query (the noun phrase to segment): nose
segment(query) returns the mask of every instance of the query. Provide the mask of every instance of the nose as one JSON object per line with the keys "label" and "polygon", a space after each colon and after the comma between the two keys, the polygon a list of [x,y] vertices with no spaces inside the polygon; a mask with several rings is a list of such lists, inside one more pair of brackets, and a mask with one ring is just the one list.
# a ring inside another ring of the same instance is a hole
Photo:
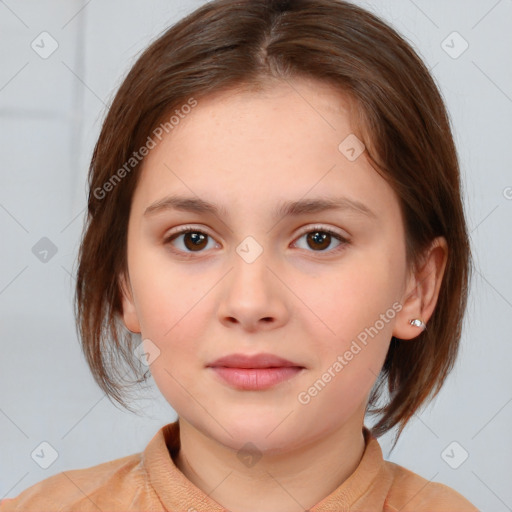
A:
{"label": "nose", "polygon": [[220,321],[227,327],[236,326],[248,332],[254,332],[262,329],[266,330],[278,328],[288,320],[288,302],[289,292],[277,276],[279,269],[273,267],[275,263],[270,262],[264,252],[251,262],[247,261],[238,254],[234,255],[231,271],[222,279],[218,316]]}

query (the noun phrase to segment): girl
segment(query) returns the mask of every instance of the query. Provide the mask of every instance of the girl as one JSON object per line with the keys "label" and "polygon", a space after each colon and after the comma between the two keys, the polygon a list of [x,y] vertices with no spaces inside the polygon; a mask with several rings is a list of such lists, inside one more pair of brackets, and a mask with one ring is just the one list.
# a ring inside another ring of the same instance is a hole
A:
{"label": "girl", "polygon": [[[474,511],[478,509],[452,488],[428,480],[383,458],[377,438],[397,427],[396,441],[413,414],[437,395],[457,357],[471,268],[471,255],[461,195],[458,163],[445,106],[430,74],[412,48],[387,24],[361,8],[340,0],[212,0],[169,29],[142,54],[120,87],[106,117],[90,166],[88,216],[79,253],[75,308],[83,348],[96,381],[109,396],[126,407],[123,361],[131,372],[149,368],[139,382],[150,374],[179,418],[158,431],[143,452],[88,468],[56,474],[0,505],[0,510],[207,511],[257,512],[334,511]],[[380,416],[373,429],[363,425],[366,413]]]}

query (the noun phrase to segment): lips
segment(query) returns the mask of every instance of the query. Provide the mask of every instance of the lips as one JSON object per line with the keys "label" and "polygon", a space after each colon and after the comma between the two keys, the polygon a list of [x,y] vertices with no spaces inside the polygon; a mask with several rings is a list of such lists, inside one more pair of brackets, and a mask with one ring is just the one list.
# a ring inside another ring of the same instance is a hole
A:
{"label": "lips", "polygon": [[255,369],[262,368],[273,368],[294,367],[303,368],[302,365],[268,353],[255,354],[257,355],[233,354],[223,357],[222,357],[207,365],[209,367],[243,368],[247,369],[251,368]]}
{"label": "lips", "polygon": [[271,354],[259,354],[250,356],[242,354],[232,354],[216,360],[206,366],[212,370],[214,375],[230,387],[238,390],[253,391],[262,391],[273,387],[283,382],[290,380],[306,370],[302,365]]}

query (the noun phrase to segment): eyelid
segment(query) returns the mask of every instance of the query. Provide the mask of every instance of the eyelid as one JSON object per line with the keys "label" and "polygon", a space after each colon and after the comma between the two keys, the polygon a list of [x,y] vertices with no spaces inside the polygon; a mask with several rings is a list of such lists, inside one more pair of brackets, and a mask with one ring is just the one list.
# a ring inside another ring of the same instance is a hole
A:
{"label": "eyelid", "polygon": [[316,224],[312,225],[308,225],[301,229],[298,236],[301,236],[306,233],[317,230],[317,231],[321,231],[337,235],[342,238],[348,241],[349,235],[341,232],[336,229],[329,226],[324,225],[320,224]]}
{"label": "eyelid", "polygon": [[172,238],[179,236],[180,234],[192,231],[204,233],[217,243],[216,239],[209,229],[202,226],[201,227],[193,225],[182,225],[165,235],[163,240],[164,244],[170,243]]}
{"label": "eyelid", "polygon": [[172,231],[165,237],[173,236],[180,233],[188,231],[192,231],[203,232],[213,238],[215,238],[209,230],[209,229],[202,226],[190,225],[182,225],[177,228],[173,231]]}

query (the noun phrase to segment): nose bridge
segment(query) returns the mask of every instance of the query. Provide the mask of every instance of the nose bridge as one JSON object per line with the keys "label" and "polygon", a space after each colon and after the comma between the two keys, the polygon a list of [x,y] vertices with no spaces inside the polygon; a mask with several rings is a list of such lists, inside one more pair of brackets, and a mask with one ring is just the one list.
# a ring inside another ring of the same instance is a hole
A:
{"label": "nose bridge", "polygon": [[272,268],[273,263],[269,251],[252,236],[248,236],[235,247],[230,260],[230,266],[231,270],[224,281],[218,313],[221,321],[227,320],[231,323],[235,320],[249,330],[257,327],[259,321],[266,320],[260,325],[266,325],[269,320],[273,320],[272,325],[276,326],[285,320],[287,310],[279,289],[281,285],[272,271],[268,267]]}
{"label": "nose bridge", "polygon": [[232,287],[240,286],[243,287],[248,285],[249,289],[243,291],[250,294],[257,291],[268,293],[269,279],[271,273],[266,266],[272,265],[269,259],[269,249],[263,246],[264,242],[261,235],[258,237],[261,243],[257,240],[255,236],[248,235],[236,246],[232,259],[233,268],[230,279]]}

